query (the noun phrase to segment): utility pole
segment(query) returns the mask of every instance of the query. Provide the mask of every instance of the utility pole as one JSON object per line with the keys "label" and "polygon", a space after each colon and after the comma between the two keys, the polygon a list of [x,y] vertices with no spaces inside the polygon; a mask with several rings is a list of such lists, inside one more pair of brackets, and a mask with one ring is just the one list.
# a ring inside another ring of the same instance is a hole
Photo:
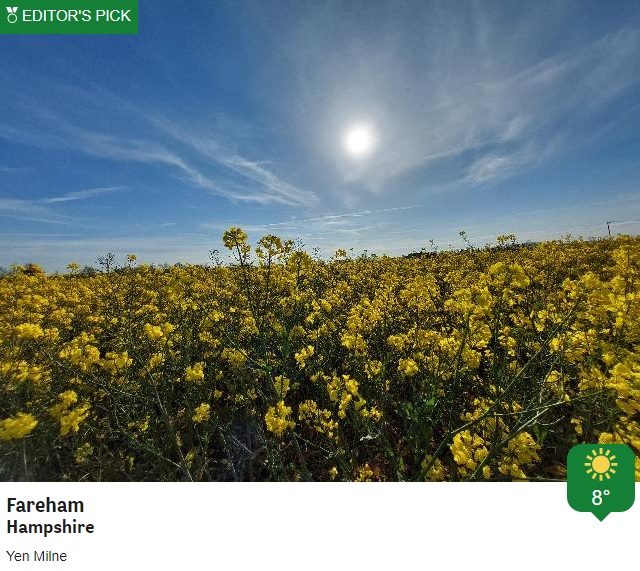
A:
{"label": "utility pole", "polygon": [[607,221],[608,235],[610,237],[611,237],[610,224],[615,223],[620,221]]}

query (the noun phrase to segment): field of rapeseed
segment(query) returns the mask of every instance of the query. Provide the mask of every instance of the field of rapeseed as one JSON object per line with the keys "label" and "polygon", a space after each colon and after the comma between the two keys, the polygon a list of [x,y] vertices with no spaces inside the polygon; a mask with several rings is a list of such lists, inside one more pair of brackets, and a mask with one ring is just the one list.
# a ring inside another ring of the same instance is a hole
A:
{"label": "field of rapeseed", "polygon": [[[223,240],[236,259],[233,265],[154,267],[137,265],[132,255],[125,266],[88,275],[70,264],[68,274],[47,276],[35,266],[17,268],[0,280],[0,476],[4,480],[140,481],[209,480],[356,480],[360,481],[563,480],[568,449],[576,443],[627,443],[640,455],[640,238],[549,242],[526,247],[514,245],[511,237],[500,237],[498,247],[400,258],[366,257],[351,259],[339,250],[331,261],[322,261],[273,236],[265,236],[253,251],[241,229],[230,228]],[[636,479],[640,481],[640,462],[636,461]]]}

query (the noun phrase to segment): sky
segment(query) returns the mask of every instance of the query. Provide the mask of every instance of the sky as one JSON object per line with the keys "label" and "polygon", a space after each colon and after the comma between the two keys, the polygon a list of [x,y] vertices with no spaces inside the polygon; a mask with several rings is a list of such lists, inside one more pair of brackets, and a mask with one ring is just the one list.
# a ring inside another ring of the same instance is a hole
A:
{"label": "sky", "polygon": [[111,251],[122,264],[127,254],[136,254],[140,263],[207,263],[210,249],[223,249],[222,234],[233,225],[245,229],[252,243],[268,233],[293,239],[329,258],[338,247],[360,253],[400,255],[423,249],[462,247],[461,230],[476,248],[493,243],[499,234],[514,233],[519,241],[606,236],[608,220],[613,234],[640,234],[640,4],[635,0],[474,1],[270,0],[139,0],[139,34],[123,36],[0,36],[0,266],[33,262],[50,271],[64,271],[69,262],[95,266],[97,258]]}

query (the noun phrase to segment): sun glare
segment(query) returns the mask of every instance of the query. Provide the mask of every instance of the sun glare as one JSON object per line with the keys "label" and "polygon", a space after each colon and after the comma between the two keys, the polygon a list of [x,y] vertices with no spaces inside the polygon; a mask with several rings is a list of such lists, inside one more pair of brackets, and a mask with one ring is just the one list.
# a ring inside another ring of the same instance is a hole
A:
{"label": "sun glare", "polygon": [[359,125],[361,126],[354,126],[347,131],[344,138],[344,147],[348,154],[355,157],[363,157],[371,153],[374,149],[376,140],[373,132],[371,128],[367,126]]}

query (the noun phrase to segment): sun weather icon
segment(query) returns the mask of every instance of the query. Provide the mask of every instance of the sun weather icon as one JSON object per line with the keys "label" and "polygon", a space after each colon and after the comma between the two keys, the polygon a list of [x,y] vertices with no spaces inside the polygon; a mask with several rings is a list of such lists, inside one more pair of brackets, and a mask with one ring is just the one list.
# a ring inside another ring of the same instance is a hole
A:
{"label": "sun weather icon", "polygon": [[616,473],[615,467],[617,467],[619,463],[613,461],[617,458],[616,456],[611,454],[610,450],[603,451],[603,448],[599,448],[598,453],[594,448],[592,451],[592,455],[587,454],[585,458],[589,461],[584,463],[587,468],[586,473],[590,475],[593,480],[598,478],[601,483],[603,478],[610,479],[612,474]]}
{"label": "sun weather icon", "polygon": [[6,7],[7,10],[9,14],[8,14],[7,18],[8,22],[12,24],[16,23],[18,19],[17,14],[18,7]]}
{"label": "sun weather icon", "polygon": [[635,498],[635,455],[633,449],[624,444],[579,444],[572,447],[567,456],[567,500],[573,509],[580,512],[590,512],[602,522],[611,512],[624,512],[633,505]]}

